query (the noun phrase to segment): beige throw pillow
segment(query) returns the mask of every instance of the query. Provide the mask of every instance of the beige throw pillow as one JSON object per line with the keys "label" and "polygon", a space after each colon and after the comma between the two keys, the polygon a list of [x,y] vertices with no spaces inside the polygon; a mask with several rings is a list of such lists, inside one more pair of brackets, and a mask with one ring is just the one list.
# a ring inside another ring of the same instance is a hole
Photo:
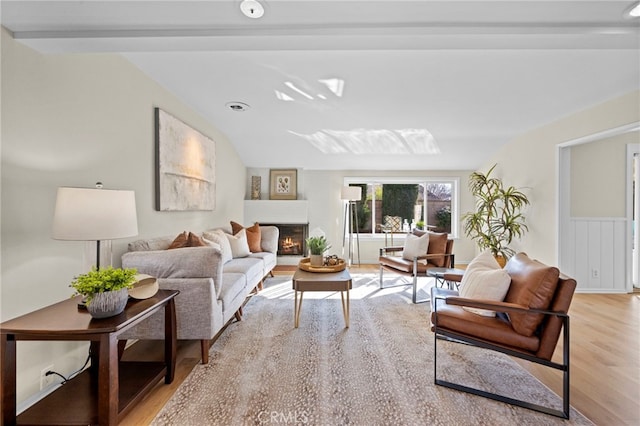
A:
{"label": "beige throw pillow", "polygon": [[403,258],[407,260],[413,261],[414,257],[426,255],[428,250],[429,244],[429,235],[425,234],[421,236],[417,236],[413,234],[408,234],[405,239],[402,255]]}
{"label": "beige throw pillow", "polygon": [[231,247],[229,241],[226,236],[227,234],[220,230],[216,230],[212,231],[205,231],[202,237],[217,244],[220,246],[221,254],[221,259],[223,264],[231,260],[232,258],[232,252]]}
{"label": "beige throw pillow", "polygon": [[[511,279],[508,273],[501,268],[489,250],[486,250],[471,261],[464,273],[460,287],[460,296],[464,298],[495,301],[503,301],[509,289]],[[462,307],[466,310],[479,315],[492,317],[496,315],[495,311],[486,310],[469,307]]]}
{"label": "beige throw pillow", "polygon": [[238,258],[247,257],[251,253],[249,248],[247,238],[246,231],[244,228],[234,235],[225,234],[229,242],[231,248],[232,258]]}

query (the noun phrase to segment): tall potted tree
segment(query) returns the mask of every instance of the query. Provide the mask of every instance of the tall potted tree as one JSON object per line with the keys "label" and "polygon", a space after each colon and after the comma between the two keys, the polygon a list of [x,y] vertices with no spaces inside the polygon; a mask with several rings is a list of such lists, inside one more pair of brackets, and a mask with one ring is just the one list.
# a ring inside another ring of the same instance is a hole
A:
{"label": "tall potted tree", "polygon": [[501,179],[490,176],[497,164],[485,174],[478,172],[472,173],[469,178],[469,188],[476,201],[476,208],[474,212],[469,212],[463,215],[464,227],[465,234],[476,242],[480,249],[489,249],[503,267],[508,258],[514,254],[514,250],[508,247],[514,238],[521,238],[528,229],[522,210],[530,202],[521,189],[510,186],[505,186]]}

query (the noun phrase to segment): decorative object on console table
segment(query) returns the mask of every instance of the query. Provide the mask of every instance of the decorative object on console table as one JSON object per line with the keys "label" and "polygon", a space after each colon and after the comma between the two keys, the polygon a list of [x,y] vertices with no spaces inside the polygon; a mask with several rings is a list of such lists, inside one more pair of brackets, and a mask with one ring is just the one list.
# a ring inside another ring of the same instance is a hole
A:
{"label": "decorative object on console table", "polygon": [[127,303],[128,297],[128,289],[131,288],[136,280],[136,269],[131,268],[127,269],[109,267],[100,269],[94,268],[86,274],[79,275],[69,286],[74,288],[77,294],[84,296],[87,309],[93,318],[106,318],[120,314],[124,309]]}
{"label": "decorative object on console table", "polygon": [[345,215],[343,235],[343,256],[344,254],[345,243],[347,240],[347,233],[348,235],[348,254],[347,252],[348,265],[351,266],[354,258],[354,241],[353,236],[355,232],[355,241],[357,244],[358,265],[360,265],[359,234],[358,216],[357,215],[356,203],[362,199],[362,188],[359,186],[346,186],[342,188],[341,195],[341,199],[347,202],[345,205]]}
{"label": "decorative object on console table", "polygon": [[156,209],[160,211],[192,211],[215,210],[216,192],[216,183],[215,166],[216,158],[214,141],[161,109],[155,107],[156,174]]}
{"label": "decorative object on console table", "polygon": [[96,241],[96,259],[95,268],[100,269],[101,248],[100,241],[136,236],[138,232],[135,198],[135,191],[102,189],[102,183],[98,182],[95,188],[80,188],[64,187],[58,188],[53,222],[52,237],[58,240],[85,241]]}
{"label": "decorative object on console table", "polygon": [[297,200],[297,169],[270,169],[270,199],[275,200]]}
{"label": "decorative object on console table", "polygon": [[251,200],[260,200],[261,194],[261,177],[259,176],[252,176],[251,181]]}

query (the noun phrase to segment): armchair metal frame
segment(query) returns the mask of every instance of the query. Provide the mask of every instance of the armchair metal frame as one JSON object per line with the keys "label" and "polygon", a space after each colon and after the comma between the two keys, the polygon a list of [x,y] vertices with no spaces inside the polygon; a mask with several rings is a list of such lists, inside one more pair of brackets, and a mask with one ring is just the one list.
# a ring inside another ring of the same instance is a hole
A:
{"label": "armchair metal frame", "polygon": [[[563,345],[562,364],[524,352],[474,337],[470,335],[438,327],[437,314],[437,303],[433,304],[436,321],[433,322],[434,340],[434,384],[469,393],[551,415],[565,419],[569,419],[570,411],[570,390],[569,347],[570,343],[569,334],[569,317],[566,313],[544,310],[537,310],[517,307],[499,302],[493,303],[480,302],[453,296],[436,296],[435,299],[444,299],[447,304],[485,309],[508,313],[513,312],[540,314],[558,317],[562,322]],[[516,399],[490,392],[443,380],[437,378],[437,342],[440,338],[458,343],[462,342],[474,346],[495,351],[558,370],[563,371],[563,382],[562,411],[526,401]]]}
{"label": "armchair metal frame", "polygon": [[[419,256],[413,258],[413,266],[412,271],[408,273],[382,264],[380,264],[379,287],[381,289],[409,285],[413,285],[412,300],[413,304],[424,303],[430,301],[429,297],[421,300],[417,300],[417,285],[418,277],[421,276],[427,277],[426,271],[423,276],[418,273],[418,261],[423,260],[427,260],[437,258],[446,257],[445,267],[453,267],[454,263],[454,253],[438,253],[436,254],[430,254]],[[398,284],[384,287],[383,282],[383,271],[386,270],[394,273],[412,277],[412,282],[405,284]],[[380,249],[379,253],[380,258],[390,252],[395,252],[402,251],[404,247],[385,247]]]}

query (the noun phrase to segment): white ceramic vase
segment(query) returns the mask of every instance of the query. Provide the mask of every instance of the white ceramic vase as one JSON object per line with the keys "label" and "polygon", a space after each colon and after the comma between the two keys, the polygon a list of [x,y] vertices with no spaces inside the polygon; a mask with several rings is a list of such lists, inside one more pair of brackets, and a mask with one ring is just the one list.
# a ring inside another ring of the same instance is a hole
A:
{"label": "white ceramic vase", "polygon": [[324,264],[324,259],[323,255],[317,255],[311,254],[310,257],[310,265],[316,267],[322,267]]}

